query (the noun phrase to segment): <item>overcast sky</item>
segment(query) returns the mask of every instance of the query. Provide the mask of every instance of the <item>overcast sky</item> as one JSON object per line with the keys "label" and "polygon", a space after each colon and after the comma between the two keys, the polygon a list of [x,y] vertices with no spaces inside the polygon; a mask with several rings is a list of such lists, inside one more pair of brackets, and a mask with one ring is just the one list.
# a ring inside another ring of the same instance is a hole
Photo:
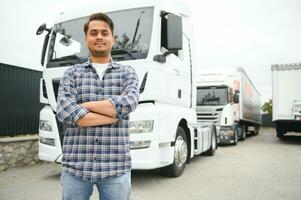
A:
{"label": "overcast sky", "polygon": [[[210,69],[232,69],[236,67],[243,67],[246,71],[252,81],[261,94],[263,103],[271,97],[271,65],[281,63],[292,63],[301,62],[301,28],[300,24],[301,18],[301,0],[206,0],[184,0],[189,3],[192,11],[192,19],[195,31],[199,70],[200,72]],[[46,0],[42,1],[34,0],[6,0],[1,2],[0,13],[0,62],[34,69],[41,70],[40,61],[41,50],[44,36],[36,36],[35,33],[39,25],[46,22],[50,25],[59,13],[66,9],[78,7],[90,1],[88,0],[73,1],[69,0]]]}

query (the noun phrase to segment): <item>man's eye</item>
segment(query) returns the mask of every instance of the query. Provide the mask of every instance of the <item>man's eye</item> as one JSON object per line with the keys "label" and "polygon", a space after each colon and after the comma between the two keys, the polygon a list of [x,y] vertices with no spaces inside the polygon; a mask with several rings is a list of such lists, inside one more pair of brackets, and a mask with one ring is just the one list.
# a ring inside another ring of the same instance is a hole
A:
{"label": "man's eye", "polygon": [[90,35],[93,36],[97,36],[97,32],[90,32]]}
{"label": "man's eye", "polygon": [[102,32],[103,37],[104,36],[106,36],[110,33],[106,32]]}

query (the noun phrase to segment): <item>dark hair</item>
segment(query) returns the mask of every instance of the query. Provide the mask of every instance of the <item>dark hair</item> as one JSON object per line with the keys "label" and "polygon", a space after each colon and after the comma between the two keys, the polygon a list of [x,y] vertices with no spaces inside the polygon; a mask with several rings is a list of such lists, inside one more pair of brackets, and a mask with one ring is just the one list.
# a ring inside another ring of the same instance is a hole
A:
{"label": "dark hair", "polygon": [[85,35],[87,35],[88,27],[89,29],[89,24],[91,21],[98,20],[106,22],[109,26],[112,33],[113,35],[114,30],[114,26],[113,22],[106,14],[102,13],[96,13],[91,15],[90,15],[89,19],[84,25],[84,29]]}

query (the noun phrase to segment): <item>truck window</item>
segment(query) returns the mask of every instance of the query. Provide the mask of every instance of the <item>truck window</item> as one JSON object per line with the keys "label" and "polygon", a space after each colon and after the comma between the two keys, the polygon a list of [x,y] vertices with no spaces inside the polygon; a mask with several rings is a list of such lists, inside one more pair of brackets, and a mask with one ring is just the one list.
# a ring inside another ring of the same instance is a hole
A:
{"label": "truck window", "polygon": [[226,86],[224,87],[215,87],[209,86],[211,87],[198,87],[197,90],[197,106],[216,105],[226,105],[228,102],[228,90]]}
{"label": "truck window", "polygon": [[[153,7],[144,7],[146,8],[131,9],[107,13],[109,17],[111,17],[115,26],[114,34],[115,38],[115,44],[112,50],[112,56],[115,61],[131,60],[138,59],[143,59],[147,57],[150,45],[153,20]],[[88,17],[83,17],[59,23],[54,25],[49,48],[47,68],[52,67],[67,66],[63,63],[74,64],[84,62],[89,58],[89,52],[85,43],[85,35],[83,29],[84,24],[88,19]]]}

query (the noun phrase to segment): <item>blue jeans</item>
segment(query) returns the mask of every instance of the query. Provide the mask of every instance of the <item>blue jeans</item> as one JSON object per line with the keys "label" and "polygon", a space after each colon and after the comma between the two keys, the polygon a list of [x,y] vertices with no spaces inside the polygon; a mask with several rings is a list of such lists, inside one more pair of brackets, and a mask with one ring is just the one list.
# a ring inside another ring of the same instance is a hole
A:
{"label": "blue jeans", "polygon": [[93,190],[93,186],[95,183],[99,192],[99,200],[129,200],[131,188],[131,174],[130,172],[118,177],[111,178],[105,179],[95,182],[84,181],[78,177],[74,176],[62,171],[61,177],[62,193],[62,200],[88,200],[92,194]]}

